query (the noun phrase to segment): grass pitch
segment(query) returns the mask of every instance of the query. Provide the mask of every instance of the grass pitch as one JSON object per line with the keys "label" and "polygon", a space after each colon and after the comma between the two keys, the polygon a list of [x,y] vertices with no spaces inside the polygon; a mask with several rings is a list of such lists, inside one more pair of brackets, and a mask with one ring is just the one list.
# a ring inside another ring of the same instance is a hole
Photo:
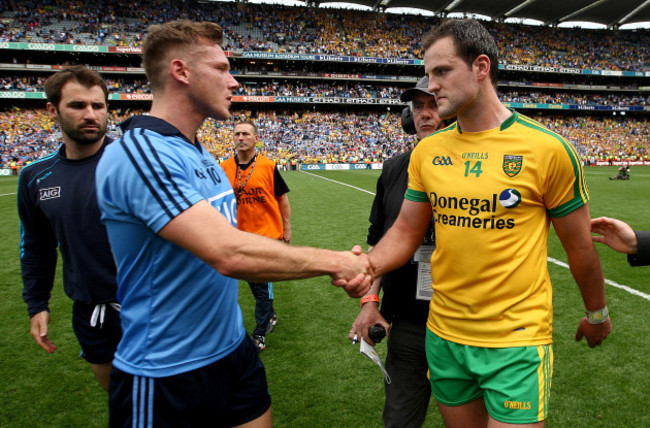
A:
{"label": "grass pitch", "polygon": [[[358,311],[358,302],[330,285],[328,277],[274,284],[275,307],[279,320],[276,330],[267,337],[267,348],[261,355],[266,367],[273,404],[274,427],[382,427],[383,385],[381,372],[347,340],[347,332]],[[579,292],[568,269],[550,262],[549,267],[554,286],[555,327],[554,332],[555,365],[548,427],[650,427],[650,416],[645,403],[650,394],[647,370],[650,366],[649,319],[650,268],[630,268],[622,255],[599,244],[598,249],[609,284],[607,290],[614,331],[601,347],[589,350],[585,342],[576,343],[573,336],[584,311]],[[71,327],[71,301],[63,294],[59,267],[51,302],[52,319],[49,336],[59,348],[53,356],[38,348],[29,335],[29,320],[22,300],[19,255],[19,225],[16,209],[16,178],[3,176],[0,180],[0,385],[0,427],[106,427],[108,422],[107,396],[96,382],[88,366],[79,356],[80,349]],[[291,190],[293,241],[295,245],[311,245],[340,250],[365,242],[370,208],[379,171],[346,171],[311,174],[291,171],[283,174]],[[631,181],[609,181],[617,169],[612,167],[586,169],[591,198],[590,208],[593,217],[604,215],[620,218],[638,229],[650,230],[650,168],[633,167]],[[254,324],[254,300],[246,283],[240,284],[240,300],[247,329],[251,331]],[[552,231],[549,240],[549,257],[566,262],[566,256]],[[443,427],[439,413],[432,400],[425,427]],[[385,352],[385,342],[376,347],[382,356]]]}

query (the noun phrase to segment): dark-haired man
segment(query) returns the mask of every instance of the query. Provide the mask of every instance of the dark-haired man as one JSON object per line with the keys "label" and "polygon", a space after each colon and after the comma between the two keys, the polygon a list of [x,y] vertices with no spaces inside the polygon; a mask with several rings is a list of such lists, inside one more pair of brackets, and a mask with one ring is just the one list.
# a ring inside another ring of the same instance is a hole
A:
{"label": "dark-haired man", "polygon": [[99,73],[82,66],[76,66],[55,73],[46,80],[47,110],[59,125],[63,142],[58,151],[23,168],[19,177],[18,194],[18,209],[21,222],[21,243],[20,249],[22,276],[24,285],[23,294],[31,321],[31,334],[37,344],[51,354],[57,349],[49,336],[50,313],[48,303],[53,286],[58,246],[63,259],[63,283],[65,292],[73,301],[73,327],[82,349],[82,355],[90,364],[94,374],[103,388],[108,390],[112,358],[121,336],[119,309],[116,298],[116,270],[105,229],[101,223],[95,190],[95,169],[110,139],[106,137],[108,88]]}
{"label": "dark-haired man", "polygon": [[397,221],[368,255],[377,276],[402,265],[418,246],[432,218],[435,222],[436,248],[431,258],[433,295],[427,325],[426,346],[432,389],[447,427],[543,426],[547,417],[553,363],[552,338],[552,290],[547,264],[547,241],[551,222],[565,250],[572,274],[580,290],[587,313],[580,321],[575,339],[586,338],[590,348],[600,345],[611,332],[602,269],[591,237],[587,187],[579,157],[571,144],[535,121],[503,106],[497,95],[498,48],[492,36],[477,20],[447,20],[423,36],[425,72],[429,79],[428,90],[436,96],[440,118],[458,117],[455,123],[419,142],[410,159],[408,189]]}

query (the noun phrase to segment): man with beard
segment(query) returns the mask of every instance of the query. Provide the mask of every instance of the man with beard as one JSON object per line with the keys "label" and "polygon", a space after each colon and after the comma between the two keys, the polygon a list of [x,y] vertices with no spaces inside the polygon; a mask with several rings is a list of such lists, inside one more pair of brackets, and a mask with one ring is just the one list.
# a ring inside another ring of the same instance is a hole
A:
{"label": "man with beard", "polygon": [[116,298],[116,270],[105,228],[100,222],[100,212],[97,204],[95,188],[95,168],[111,138],[106,138],[108,89],[102,77],[96,72],[82,66],[75,66],[55,73],[44,84],[48,102],[45,108],[59,124],[63,143],[57,152],[34,162],[22,169],[18,186],[18,209],[21,222],[21,237],[20,250],[23,285],[23,295],[31,321],[31,334],[37,344],[49,353],[53,353],[57,348],[50,339],[48,330],[50,318],[48,303],[54,282],[58,247],[62,255],[64,292],[73,300],[73,327],[82,349],[81,356],[88,361],[95,376],[104,389],[108,390],[113,355],[121,337],[119,309]]}

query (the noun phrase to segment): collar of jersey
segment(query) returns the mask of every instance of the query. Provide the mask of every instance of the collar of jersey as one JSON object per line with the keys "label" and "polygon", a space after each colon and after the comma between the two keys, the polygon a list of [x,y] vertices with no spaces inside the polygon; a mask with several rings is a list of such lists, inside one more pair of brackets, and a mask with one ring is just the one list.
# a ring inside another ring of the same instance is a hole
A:
{"label": "collar of jersey", "polygon": [[102,145],[98,151],[91,155],[87,157],[80,159],[70,159],[66,157],[65,150],[65,143],[61,144],[58,149],[57,153],[59,157],[63,162],[70,163],[82,164],[93,160],[98,157],[101,157],[103,152],[104,148],[113,141],[109,136],[105,136],[104,141]]}
{"label": "collar of jersey", "polygon": [[137,116],[134,116],[119,124],[125,134],[129,129],[140,128],[150,130],[164,136],[178,136],[193,145],[197,145],[186,138],[178,129],[161,118],[145,115],[141,115]]}
{"label": "collar of jersey", "polygon": [[[499,131],[503,131],[511,126],[518,118],[519,113],[514,110],[510,109],[509,109],[512,113],[500,126]],[[462,131],[458,122],[456,122],[458,130],[459,133],[462,134]]]}

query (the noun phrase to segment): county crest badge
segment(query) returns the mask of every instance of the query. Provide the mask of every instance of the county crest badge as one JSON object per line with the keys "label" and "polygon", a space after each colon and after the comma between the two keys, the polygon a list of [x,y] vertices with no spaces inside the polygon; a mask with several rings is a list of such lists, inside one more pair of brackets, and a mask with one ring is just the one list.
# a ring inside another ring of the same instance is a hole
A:
{"label": "county crest badge", "polygon": [[504,155],[503,163],[502,167],[505,174],[510,177],[514,177],[521,171],[523,159],[523,156],[511,155]]}

